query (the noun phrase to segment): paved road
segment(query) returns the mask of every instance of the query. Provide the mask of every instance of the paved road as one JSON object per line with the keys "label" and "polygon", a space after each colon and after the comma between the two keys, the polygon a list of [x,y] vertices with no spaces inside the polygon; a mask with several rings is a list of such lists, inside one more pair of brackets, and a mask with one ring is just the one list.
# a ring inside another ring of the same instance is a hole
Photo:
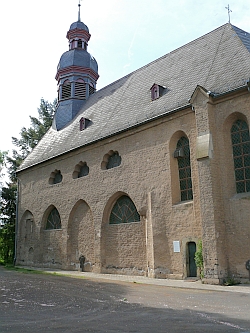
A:
{"label": "paved road", "polygon": [[37,274],[26,274],[14,271],[8,271],[0,267],[0,332],[23,333],[44,333],[111,332],[141,332],[145,333],[206,332],[231,332],[250,333],[250,294],[238,292],[228,292],[174,288],[164,286],[116,281],[83,279],[64,276]]}

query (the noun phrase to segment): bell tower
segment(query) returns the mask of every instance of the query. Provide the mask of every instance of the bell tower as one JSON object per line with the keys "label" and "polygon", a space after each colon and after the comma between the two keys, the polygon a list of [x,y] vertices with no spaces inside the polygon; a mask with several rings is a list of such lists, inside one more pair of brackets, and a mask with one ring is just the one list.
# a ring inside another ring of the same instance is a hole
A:
{"label": "bell tower", "polygon": [[80,2],[79,0],[78,21],[72,23],[66,36],[69,42],[69,50],[62,54],[57,69],[56,79],[58,83],[58,102],[55,116],[53,126],[57,131],[63,128],[74,118],[91,94],[95,93],[96,87],[96,83],[99,77],[98,72],[98,65],[95,59],[87,51],[89,41],[91,36],[88,27],[81,21],[80,14]]}

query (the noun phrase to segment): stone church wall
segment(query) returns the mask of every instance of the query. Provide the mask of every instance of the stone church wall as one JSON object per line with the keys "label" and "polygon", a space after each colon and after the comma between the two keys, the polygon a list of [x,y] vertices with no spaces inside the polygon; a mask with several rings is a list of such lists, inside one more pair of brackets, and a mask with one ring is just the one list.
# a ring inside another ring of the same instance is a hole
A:
{"label": "stone church wall", "polygon": [[[86,147],[84,147],[19,173],[20,194],[23,202],[19,207],[19,225],[17,257],[18,264],[46,267],[56,267],[64,269],[79,269],[79,257],[82,253],[86,258],[88,270],[96,272],[145,275],[159,277],[184,278],[188,276],[187,243],[203,240],[206,271],[213,279],[231,274],[245,278],[248,273],[244,267],[245,261],[249,259],[250,247],[250,226],[249,222],[250,204],[249,195],[235,195],[234,170],[230,140],[230,125],[241,114],[250,124],[249,93],[236,98],[226,99],[210,104],[205,97],[197,96],[195,110],[187,109]],[[193,192],[193,200],[180,203],[180,193],[177,160],[173,155],[178,139],[183,135],[189,138]],[[116,199],[123,194],[127,195],[134,203],[140,215],[141,222],[117,225],[109,225],[109,216]],[[213,142],[213,158],[197,159],[197,137],[210,132]],[[61,230],[45,230],[46,214],[52,205],[59,211],[62,224]],[[103,157],[112,150],[118,152],[121,157],[121,165],[112,169],[102,170]],[[89,168],[89,174],[84,177],[73,179],[72,175],[79,161],[86,162]],[[50,174],[55,170],[60,170],[63,177],[60,184],[49,185]],[[29,228],[29,215],[33,222],[33,237],[26,235],[25,224]],[[174,244],[179,244],[179,251],[174,250]]]}

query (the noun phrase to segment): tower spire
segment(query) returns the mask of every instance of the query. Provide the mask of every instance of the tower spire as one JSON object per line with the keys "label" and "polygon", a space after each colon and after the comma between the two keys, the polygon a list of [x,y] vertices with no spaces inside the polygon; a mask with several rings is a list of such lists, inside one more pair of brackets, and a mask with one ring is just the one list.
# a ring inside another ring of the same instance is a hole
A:
{"label": "tower spire", "polygon": [[81,3],[80,5],[81,0],[79,0],[78,8],[79,6],[78,13],[78,20],[80,23],[81,20],[80,15],[80,11]]}

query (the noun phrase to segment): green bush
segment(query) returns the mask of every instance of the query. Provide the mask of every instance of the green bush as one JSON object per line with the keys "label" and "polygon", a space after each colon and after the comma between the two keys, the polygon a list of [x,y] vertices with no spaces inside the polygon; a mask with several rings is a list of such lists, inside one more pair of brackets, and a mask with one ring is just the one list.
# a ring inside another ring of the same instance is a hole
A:
{"label": "green bush", "polygon": [[200,274],[200,277],[203,278],[204,276],[204,268],[203,259],[202,246],[202,242],[200,239],[197,245],[197,249],[195,253],[195,259],[194,257],[196,265],[199,270]]}

